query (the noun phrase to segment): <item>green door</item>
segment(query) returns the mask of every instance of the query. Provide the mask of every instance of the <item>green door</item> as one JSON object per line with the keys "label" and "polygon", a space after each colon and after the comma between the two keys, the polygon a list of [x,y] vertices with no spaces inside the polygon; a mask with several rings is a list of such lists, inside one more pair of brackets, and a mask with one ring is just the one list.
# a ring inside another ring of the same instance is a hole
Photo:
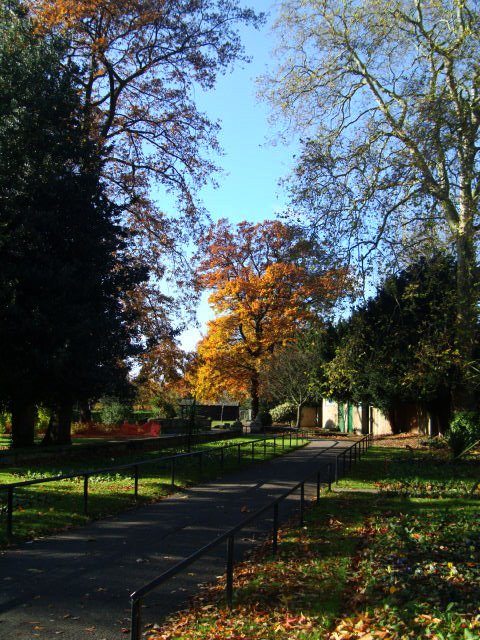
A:
{"label": "green door", "polygon": [[353,404],[349,402],[348,406],[347,429],[349,433],[353,432]]}
{"label": "green door", "polygon": [[338,403],[338,426],[340,430],[340,431],[344,432],[345,430],[345,424],[344,407],[343,403]]}

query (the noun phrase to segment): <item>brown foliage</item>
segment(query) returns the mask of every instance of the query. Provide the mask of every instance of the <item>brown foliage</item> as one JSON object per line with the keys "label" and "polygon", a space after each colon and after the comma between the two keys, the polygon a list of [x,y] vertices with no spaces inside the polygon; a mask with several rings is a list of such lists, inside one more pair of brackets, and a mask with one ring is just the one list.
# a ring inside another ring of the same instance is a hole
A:
{"label": "brown foliage", "polygon": [[[239,8],[237,0],[26,0],[39,30],[44,33],[59,32],[71,42],[69,54],[78,64],[78,80],[84,106],[82,126],[86,136],[96,140],[107,154],[104,173],[115,201],[124,206],[124,220],[134,232],[131,251],[155,274],[155,285],[158,289],[167,276],[178,285],[184,271],[190,269],[183,250],[198,229],[200,214],[194,200],[196,189],[202,186],[215,168],[207,154],[218,149],[216,137],[218,125],[199,112],[192,98],[194,86],[210,89],[215,84],[216,75],[244,56],[236,30],[238,23],[257,24],[258,20],[252,10]],[[150,192],[154,181],[178,196],[180,215],[170,219],[151,201]],[[163,297],[163,321],[172,324],[172,315],[168,316],[168,300]],[[180,309],[192,302],[192,294],[185,294]],[[143,303],[151,309],[148,296]]]}

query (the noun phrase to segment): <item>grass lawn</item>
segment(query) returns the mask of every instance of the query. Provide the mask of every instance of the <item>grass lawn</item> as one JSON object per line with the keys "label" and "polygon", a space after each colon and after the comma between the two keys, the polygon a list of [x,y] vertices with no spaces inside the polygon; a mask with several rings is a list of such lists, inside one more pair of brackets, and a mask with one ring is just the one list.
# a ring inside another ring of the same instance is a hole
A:
{"label": "grass lawn", "polygon": [[293,523],[282,531],[277,559],[272,558],[268,543],[256,550],[250,559],[237,568],[233,606],[231,611],[224,606],[224,583],[220,581],[201,594],[190,609],[172,617],[161,626],[148,630],[148,640],[274,640],[356,640],[429,638],[433,640],[471,640],[480,638],[480,497],[476,484],[480,478],[480,459],[449,463],[444,457],[424,452],[372,447],[364,458],[338,486],[338,491],[323,493],[320,502],[309,509],[304,527],[299,528]]}
{"label": "grass lawn", "polygon": [[[154,458],[164,457],[177,452],[161,450],[163,452],[146,452],[135,455],[124,455],[95,460],[95,468],[132,463],[141,460],[153,459],[151,463],[139,467],[139,494],[136,501],[134,495],[134,480],[133,469],[110,472],[93,472],[89,479],[88,517],[83,512],[83,477],[30,486],[15,490],[13,521],[14,540],[26,539],[67,528],[84,524],[90,520],[114,514],[137,505],[155,501],[172,491],[171,478],[171,462],[153,462]],[[252,449],[251,442],[259,438],[242,437],[236,439],[206,443],[194,448],[208,451],[203,456],[201,469],[198,458],[178,460],[175,466],[175,489],[181,488],[198,481],[214,478],[239,466],[237,446],[225,451],[223,465],[218,449],[226,445],[243,443],[240,452],[240,465],[252,464]],[[30,464],[1,469],[0,474],[0,484],[72,473],[92,468],[92,463],[86,460],[64,462]],[[290,450],[290,440],[286,436],[283,451],[281,439],[277,439],[275,450],[272,438],[254,444],[254,458],[257,462]],[[8,542],[6,534],[6,490],[0,490],[0,546]],[[299,446],[303,445],[307,441],[299,440]],[[292,449],[296,441],[292,439]]]}

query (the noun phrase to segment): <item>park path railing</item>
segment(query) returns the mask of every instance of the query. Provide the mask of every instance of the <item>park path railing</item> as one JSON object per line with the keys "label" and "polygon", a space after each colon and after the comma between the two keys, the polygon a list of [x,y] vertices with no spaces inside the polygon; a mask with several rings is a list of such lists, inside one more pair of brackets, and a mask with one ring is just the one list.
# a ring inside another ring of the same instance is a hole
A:
{"label": "park path railing", "polygon": [[224,466],[226,450],[231,449],[237,449],[237,463],[240,464],[242,459],[241,451],[245,448],[251,448],[249,455],[250,461],[255,462],[255,448],[258,443],[263,443],[263,458],[266,458],[267,446],[271,446],[274,452],[285,448],[285,441],[289,441],[288,446],[298,446],[299,440],[305,439],[303,431],[290,432],[258,438],[240,443],[231,443],[220,446],[167,456],[163,456],[127,463],[94,469],[81,470],[71,473],[0,484],[0,491],[7,492],[6,513],[6,534],[11,539],[13,532],[14,495],[16,490],[30,486],[78,478],[83,478],[83,513],[88,516],[89,512],[89,478],[93,476],[130,469],[133,471],[133,483],[134,498],[137,499],[139,495],[139,488],[140,468],[145,465],[170,464],[170,485],[174,487],[179,465],[183,461],[197,459],[200,477],[205,466],[204,461],[205,457],[219,456],[222,472]]}
{"label": "park path railing", "polygon": [[266,513],[273,509],[272,540],[272,554],[276,555],[278,539],[279,504],[295,492],[300,491],[300,507],[299,511],[300,527],[304,524],[305,501],[305,485],[314,477],[316,482],[316,500],[320,500],[321,475],[323,470],[327,467],[327,482],[330,490],[332,482],[338,482],[340,474],[344,475],[353,462],[360,460],[363,453],[368,449],[373,439],[372,435],[368,434],[348,447],[336,454],[333,462],[323,462],[317,470],[283,493],[277,498],[247,517],[240,523],[221,534],[215,539],[132,593],[130,597],[131,607],[131,640],[140,640],[142,636],[142,619],[141,612],[143,599],[157,588],[181,572],[211,551],[226,541],[227,545],[226,554],[226,578],[225,593],[227,604],[231,606],[233,594],[234,548],[236,534]]}

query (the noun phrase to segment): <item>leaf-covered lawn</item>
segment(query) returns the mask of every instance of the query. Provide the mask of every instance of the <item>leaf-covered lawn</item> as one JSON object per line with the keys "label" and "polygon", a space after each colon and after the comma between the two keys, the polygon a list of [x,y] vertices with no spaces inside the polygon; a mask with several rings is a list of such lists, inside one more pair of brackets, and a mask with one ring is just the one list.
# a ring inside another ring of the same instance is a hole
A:
{"label": "leaf-covered lawn", "polygon": [[[352,470],[352,477],[339,483],[341,491],[323,495],[319,504],[308,510],[305,528],[293,527],[282,532],[278,558],[272,558],[269,544],[265,545],[237,569],[234,602],[231,610],[225,607],[222,581],[201,594],[190,609],[148,630],[149,640],[281,640],[285,639],[312,640],[409,640],[413,638],[429,638],[433,640],[472,640],[480,637],[480,499],[471,495],[478,476],[478,462],[474,460],[449,465],[445,460],[419,454],[417,458],[394,451],[388,452],[388,478],[382,479],[378,468],[385,463],[385,452],[372,449],[359,466]],[[357,489],[360,482],[365,489],[379,491],[370,495]],[[436,483],[443,483],[440,493]]]}
{"label": "leaf-covered lawn", "polygon": [[[140,504],[158,500],[172,491],[171,480],[171,462],[161,463],[155,462],[139,467],[139,495],[135,500],[133,469],[93,473],[89,478],[88,517],[83,512],[83,477],[35,485],[15,490],[13,519],[14,537],[17,541],[84,524],[91,519],[96,519],[117,513]],[[175,468],[175,486],[177,490],[196,482],[214,478],[239,467],[238,450],[235,446],[224,452],[223,465],[219,453],[215,451],[224,445],[244,443],[240,451],[240,466],[251,464],[252,460],[251,442],[254,441],[254,458],[256,462],[270,459],[297,446],[296,439],[285,438],[283,447],[279,438],[274,449],[273,439],[267,439],[265,444],[257,438],[244,437],[232,440],[212,442],[200,445],[196,448],[212,452],[204,454],[201,469],[198,458],[185,458],[177,462]],[[73,473],[92,468],[92,464],[84,461],[57,463],[45,463],[5,468],[0,473],[0,484]],[[102,459],[95,459],[95,468],[132,463],[139,460],[130,454]],[[6,490],[0,491],[0,545],[7,543],[6,528]],[[174,451],[142,452],[142,460],[171,455]],[[299,438],[298,446],[302,446],[307,442]]]}

